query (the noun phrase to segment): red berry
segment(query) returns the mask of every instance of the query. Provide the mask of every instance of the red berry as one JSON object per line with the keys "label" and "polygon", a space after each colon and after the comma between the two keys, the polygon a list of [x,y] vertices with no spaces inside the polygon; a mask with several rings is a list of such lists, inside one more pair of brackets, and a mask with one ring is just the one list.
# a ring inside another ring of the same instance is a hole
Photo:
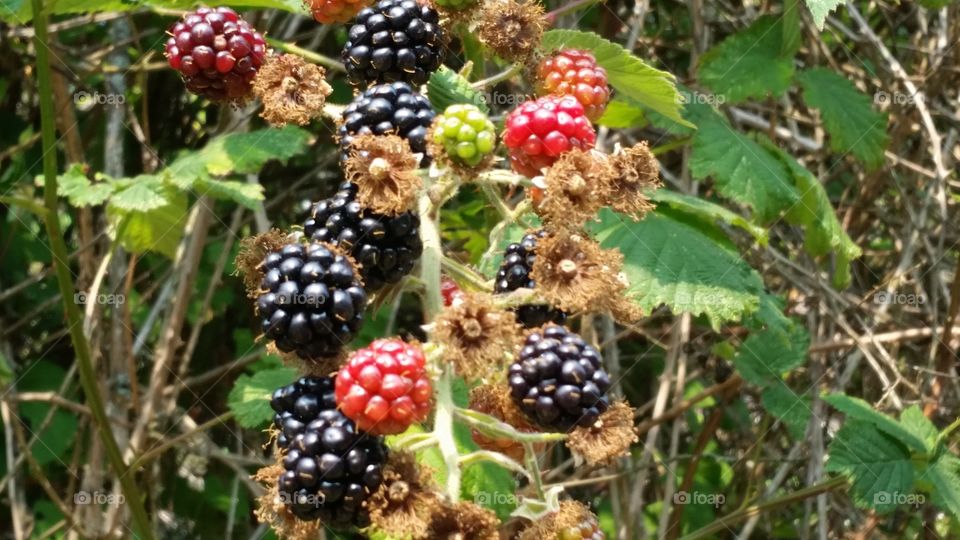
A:
{"label": "red berry", "polygon": [[593,147],[596,138],[594,129],[585,115],[584,107],[572,96],[546,96],[533,101],[527,101],[519,106],[509,114],[506,120],[503,141],[509,150],[512,168],[517,172],[532,177],[541,174],[541,169],[548,167],[563,153],[573,148],[587,150]]}
{"label": "red berry", "polygon": [[266,54],[265,40],[230,8],[220,7],[215,9],[201,8],[187,14],[169,29],[170,36],[166,44],[166,55],[170,66],[182,74],[187,90],[215,101],[230,101],[241,100],[251,95],[252,81]]}
{"label": "red berry", "polygon": [[455,281],[448,277],[444,277],[441,281],[441,293],[444,299],[444,304],[447,308],[462,298],[463,293]]}
{"label": "red berry", "polygon": [[355,351],[338,373],[335,385],[336,401],[341,412],[356,423],[358,428],[371,434],[382,435],[402,433],[413,423],[423,421],[429,412],[432,389],[425,367],[425,359],[420,347],[395,339],[378,339],[365,348]]}
{"label": "red berry", "polygon": [[309,0],[307,3],[315,20],[323,24],[342,23],[346,22],[353,18],[359,11],[371,3],[371,0]]}
{"label": "red berry", "polygon": [[538,78],[537,95],[567,95],[574,96],[584,108],[587,117],[591,120],[596,120],[601,116],[609,100],[610,92],[605,69],[598,65],[593,55],[585,51],[573,49],[565,49],[545,58],[539,64],[537,72]]}

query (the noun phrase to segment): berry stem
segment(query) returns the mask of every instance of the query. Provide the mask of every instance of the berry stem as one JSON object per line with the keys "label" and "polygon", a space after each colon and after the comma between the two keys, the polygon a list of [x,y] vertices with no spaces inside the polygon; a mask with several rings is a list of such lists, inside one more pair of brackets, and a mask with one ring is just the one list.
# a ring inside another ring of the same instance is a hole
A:
{"label": "berry stem", "polygon": [[509,79],[520,72],[523,66],[519,64],[514,64],[506,70],[490,77],[473,83],[471,86],[475,89],[485,88],[485,87],[494,85],[498,83]]}
{"label": "berry stem", "polygon": [[478,450],[461,456],[459,461],[461,466],[467,466],[471,464],[486,461],[494,463],[504,468],[523,475],[533,480],[529,471],[526,470],[523,465],[501,453],[487,450]]}
{"label": "berry stem", "polygon": [[470,409],[457,407],[455,411],[456,418],[484,435],[496,439],[507,439],[525,443],[532,443],[555,442],[564,440],[568,437],[565,433],[542,432],[520,432],[512,426],[496,418],[481,412]]}
{"label": "berry stem", "polygon": [[526,466],[537,493],[539,499],[545,499],[545,494],[540,467],[539,469],[538,456],[532,442],[527,441],[523,441],[522,444],[524,448],[525,452],[524,458]]}
{"label": "berry stem", "polygon": [[454,438],[453,427],[453,416],[456,408],[453,400],[451,363],[443,362],[442,371],[436,385],[436,393],[437,399],[434,426],[434,433],[439,443],[439,449],[443,458],[447,472],[446,492],[450,501],[455,503],[459,500],[461,476],[460,465],[460,458]]}
{"label": "berry stem", "polygon": [[265,38],[265,41],[274,47],[288,53],[296,54],[314,63],[319,64],[335,71],[342,72],[346,72],[346,70],[341,62],[331,58],[300,47],[296,45],[271,38]]}
{"label": "berry stem", "polygon": [[67,324],[75,354],[81,385],[112,469],[117,476],[136,528],[142,539],[153,540],[153,534],[140,492],[129,469],[125,465],[105,411],[96,371],[92,363],[90,347],[83,330],[83,317],[74,298],[75,287],[69,266],[67,249],[59,223],[55,118],[49,54],[47,26],[48,19],[42,0],[31,0],[35,33],[35,43],[41,117],[44,184],[44,201],[46,212],[43,216]]}
{"label": "berry stem", "polygon": [[481,275],[468,266],[464,265],[449,257],[445,256],[442,260],[442,267],[444,271],[458,282],[467,284],[472,288],[476,290],[489,292],[492,288],[492,284]]}

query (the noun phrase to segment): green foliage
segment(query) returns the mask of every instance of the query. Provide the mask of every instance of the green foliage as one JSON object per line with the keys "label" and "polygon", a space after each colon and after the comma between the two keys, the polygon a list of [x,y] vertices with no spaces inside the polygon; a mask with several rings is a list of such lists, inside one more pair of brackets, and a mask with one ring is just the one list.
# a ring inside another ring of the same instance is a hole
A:
{"label": "green foliage", "polygon": [[803,440],[812,415],[811,404],[811,397],[798,395],[783,382],[775,382],[761,392],[761,403],[765,410],[784,424],[793,438],[797,440]]}
{"label": "green foliage", "polygon": [[642,107],[634,103],[628,98],[617,96],[610,101],[601,117],[597,120],[597,124],[610,128],[629,128],[644,125],[646,116]]}
{"label": "green foliage", "polygon": [[815,24],[818,29],[823,30],[825,20],[828,14],[842,4],[844,0],[805,0],[807,5],[814,20]]}
{"label": "green foliage", "polygon": [[[798,203],[799,197],[789,173],[784,165],[752,138],[736,130],[715,111],[699,115],[698,132],[694,135],[690,165],[691,173],[698,179],[713,178],[720,193],[726,197],[751,207],[760,222],[768,222],[774,219],[783,211]],[[705,105],[694,106],[703,109]]]}
{"label": "green foliage", "polygon": [[896,420],[875,410],[870,404],[859,398],[836,393],[822,397],[824,401],[847,415],[849,421],[854,420],[872,425],[887,435],[918,452],[925,452],[929,450],[927,443],[918,434],[918,430],[914,423],[914,416],[908,417],[911,421],[912,425],[909,429]]}
{"label": "green foliage", "polygon": [[490,110],[482,93],[474,89],[466,78],[442,65],[441,68],[432,74],[427,84],[427,95],[433,108],[440,112],[444,111],[449,105],[462,103],[475,105],[485,113],[489,114]]}
{"label": "green foliage", "polygon": [[573,30],[558,30],[547,31],[543,37],[542,46],[547,52],[563,48],[573,48],[589,50],[595,57],[598,64],[607,71],[608,83],[620,94],[651,110],[655,111],[680,124],[690,125],[680,114],[681,98],[677,91],[673,75],[667,72],[656,69],[631,54],[621,46],[604,39],[593,33]]}
{"label": "green foliage", "polygon": [[[18,404],[19,414],[13,417],[12,421],[20,422],[20,428],[27,439],[38,436],[31,449],[33,456],[40,465],[53,463],[59,465],[69,460],[68,451],[72,446],[78,427],[78,414],[59,408],[51,410],[52,404],[44,402],[26,402]],[[17,387],[20,392],[57,392],[63,383],[66,372],[63,368],[47,360],[38,360],[28,365],[18,374]],[[50,423],[41,432],[40,428],[51,411]],[[13,425],[6,428],[13,429]],[[71,391],[68,395],[76,393]]]}
{"label": "green foliage", "polygon": [[699,81],[733,103],[738,103],[748,99],[782,95],[791,85],[794,70],[792,56],[796,50],[783,50],[782,23],[779,17],[765,16],[759,18],[748,28],[730,36],[703,55],[699,71]]}
{"label": "green foliage", "polygon": [[913,486],[913,467],[908,449],[893,437],[878,429],[874,423],[853,419],[845,422],[830,445],[826,471],[846,474],[852,480],[851,493],[854,501],[858,506],[874,508],[879,511],[891,511],[896,505],[892,503],[896,494],[909,494]]}
{"label": "green foliage", "polygon": [[264,428],[271,420],[274,414],[269,402],[272,392],[282,386],[289,384],[297,378],[297,371],[291,368],[282,367],[260,371],[252,375],[241,375],[236,381],[234,386],[229,395],[227,403],[231,411],[233,411],[239,424],[247,428]]}
{"label": "green foliage", "polygon": [[884,164],[884,152],[890,141],[886,132],[888,119],[886,114],[874,110],[869,97],[861,92],[848,80],[838,73],[825,68],[815,68],[803,72],[798,76],[803,89],[805,102],[811,107],[819,109],[826,129],[830,135],[831,149],[842,154],[851,153],[871,170]]}
{"label": "green foliage", "polygon": [[650,199],[659,204],[662,209],[664,204],[675,210],[690,214],[710,223],[722,223],[739,228],[747,232],[761,245],[766,245],[768,240],[768,231],[748,220],[742,216],[724,207],[703,198],[687,195],[664,188],[660,188],[649,193]]}
{"label": "green foliage", "polygon": [[675,313],[689,312],[695,315],[704,315],[715,327],[724,321],[735,320],[756,310],[763,285],[759,275],[732,250],[718,243],[715,238],[723,234],[710,223],[705,223],[685,215],[667,215],[659,210],[636,222],[607,211],[601,212],[601,222],[596,228],[596,236],[604,247],[617,247],[625,256],[624,270],[630,282],[629,293],[647,313],[661,304],[667,304]]}

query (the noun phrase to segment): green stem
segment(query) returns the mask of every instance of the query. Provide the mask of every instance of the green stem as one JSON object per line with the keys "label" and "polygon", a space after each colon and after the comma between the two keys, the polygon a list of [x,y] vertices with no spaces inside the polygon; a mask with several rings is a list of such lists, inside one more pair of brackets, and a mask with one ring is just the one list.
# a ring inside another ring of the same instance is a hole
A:
{"label": "green stem", "polygon": [[531,477],[539,499],[545,500],[545,493],[542,479],[542,475],[539,467],[538,458],[533,443],[526,441],[522,442],[525,452],[524,456],[526,467]]}
{"label": "green stem", "polygon": [[434,433],[438,441],[438,446],[445,464],[447,475],[446,489],[447,495],[451,502],[459,501],[460,491],[461,472],[459,463],[460,457],[456,445],[453,430],[453,412],[456,408],[453,400],[452,389],[452,375],[449,363],[443,363],[441,374],[437,382],[436,394],[437,398],[434,425]]}
{"label": "green stem", "polygon": [[89,345],[83,333],[83,317],[74,299],[75,288],[69,266],[67,248],[59,225],[55,117],[47,32],[47,17],[42,0],[31,0],[34,22],[42,132],[45,216],[44,220],[71,341],[75,352],[80,381],[95,424],[103,443],[110,466],[118,478],[135,527],[142,538],[152,540],[153,535],[149,520],[133,476],[129,475],[105,411],[96,372],[93,366]]}
{"label": "green stem", "polygon": [[521,464],[501,453],[487,450],[478,450],[461,456],[459,460],[461,466],[467,466],[471,464],[485,461],[493,463],[513,472],[526,476],[532,480],[530,473]]}
{"label": "green stem", "polygon": [[945,444],[947,440],[954,431],[960,428],[960,416],[955,421],[948,426],[938,435],[935,446],[939,447],[940,445]]}
{"label": "green stem", "polygon": [[693,532],[681,538],[681,540],[694,540],[715,537],[718,532],[729,530],[732,525],[756,515],[760,515],[764,512],[792,504],[846,485],[848,480],[844,477],[840,476],[828,480],[768,501],[748,506],[715,520],[706,526]]}
{"label": "green stem", "polygon": [[525,443],[541,443],[562,441],[566,439],[567,435],[563,433],[522,432],[512,426],[493,417],[477,411],[458,407],[454,410],[456,418],[485,436],[496,439],[505,439]]}
{"label": "green stem", "polygon": [[496,84],[509,79],[520,72],[523,66],[520,64],[513,64],[509,69],[485,79],[475,82],[471,86],[475,89],[479,89]]}
{"label": "green stem", "polygon": [[303,48],[296,45],[271,38],[266,38],[266,41],[272,46],[282,51],[298,55],[312,62],[329,68],[336,71],[342,72],[346,71],[342,63],[329,57],[317,53]]}

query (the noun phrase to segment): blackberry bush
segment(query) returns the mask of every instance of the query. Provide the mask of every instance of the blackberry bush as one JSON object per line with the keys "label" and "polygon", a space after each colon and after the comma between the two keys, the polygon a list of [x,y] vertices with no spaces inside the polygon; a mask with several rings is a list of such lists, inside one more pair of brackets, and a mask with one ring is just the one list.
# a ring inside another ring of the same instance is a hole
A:
{"label": "blackberry bush", "polygon": [[[537,239],[543,236],[543,231],[535,233],[526,234],[519,243],[512,243],[508,245],[504,253],[504,257],[495,279],[494,286],[494,293],[507,293],[522,288],[535,289],[536,284],[532,278],[531,274],[536,254]],[[566,314],[562,311],[545,304],[528,304],[515,308],[517,319],[520,323],[529,328],[538,327],[548,322],[554,322],[560,324],[566,321]]]}
{"label": "blackberry bush", "polygon": [[439,24],[439,16],[436,10],[425,3],[419,3],[414,0],[382,0],[374,6],[361,10],[348,32],[348,40],[343,48],[342,58],[350,83],[362,87],[378,83],[402,81],[418,85],[426,84],[430,74],[439,68],[445,55],[444,33]]}
{"label": "blackberry bush", "polygon": [[581,338],[560,325],[549,325],[541,331],[532,332],[527,338],[515,362],[510,365],[508,373],[511,396],[523,412],[536,424],[551,430],[566,431],[578,426],[588,427],[593,425],[610,404],[606,393],[611,384],[608,374],[603,370],[600,353]]}
{"label": "blackberry bush", "polygon": [[376,290],[387,284],[397,282],[412,270],[423,250],[419,234],[419,216],[409,212],[393,217],[384,216],[362,209],[356,199],[357,186],[348,182],[340,185],[338,192],[328,199],[314,205],[309,216],[303,225],[305,235],[315,241],[334,244],[349,252],[361,266],[360,273],[368,290]]}
{"label": "blackberry bush", "polygon": [[187,90],[214,101],[241,101],[252,93],[252,82],[265,57],[266,50],[263,36],[257,32],[233,10],[227,7],[210,8],[202,7],[183,16],[182,20],[173,25],[168,32],[171,36],[166,43],[166,54],[170,67],[182,74]]}
{"label": "blackberry bush", "polygon": [[367,297],[351,261],[322,243],[313,242],[307,245],[295,243],[285,245],[280,250],[269,253],[261,263],[264,275],[261,285],[262,293],[257,299],[256,308],[265,336],[274,340],[278,349],[285,352],[294,352],[302,358],[310,360],[336,356],[361,327]]}
{"label": "blackberry bush", "polygon": [[436,116],[427,98],[416,92],[408,83],[396,82],[373,86],[357,96],[344,110],[342,114],[343,122],[338,131],[341,149],[341,162],[348,158],[348,150],[353,137],[360,134],[372,134],[376,135],[395,134],[407,140],[413,152],[424,153],[420,164],[425,165],[430,162],[426,153],[428,129]]}

